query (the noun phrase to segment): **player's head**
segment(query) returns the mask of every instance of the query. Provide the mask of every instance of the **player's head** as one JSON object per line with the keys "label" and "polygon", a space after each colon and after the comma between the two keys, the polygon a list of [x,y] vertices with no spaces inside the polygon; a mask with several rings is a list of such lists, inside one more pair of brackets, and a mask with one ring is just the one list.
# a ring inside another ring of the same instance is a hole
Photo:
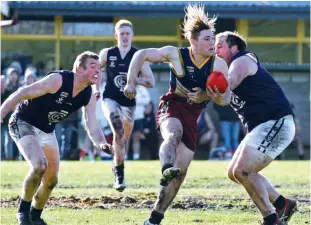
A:
{"label": "player's head", "polygon": [[210,56],[214,53],[214,26],[217,19],[216,17],[210,18],[208,17],[208,13],[205,13],[203,5],[188,5],[185,10],[185,15],[183,25],[183,34],[185,38],[189,41],[193,50],[205,57]]}
{"label": "player's head", "polygon": [[88,85],[95,84],[99,78],[100,72],[99,56],[96,53],[88,51],[85,51],[77,56],[76,60],[75,60],[73,68],[73,73],[78,74],[86,80],[86,84]]}
{"label": "player's head", "polygon": [[231,62],[233,55],[237,53],[239,51],[245,51],[247,46],[247,44],[244,38],[236,32],[226,31],[216,35],[216,41],[215,46],[217,55],[227,61],[228,65]]}
{"label": "player's head", "polygon": [[115,38],[117,39],[118,43],[119,46],[126,47],[131,46],[134,33],[133,30],[133,26],[131,22],[127,20],[121,20],[117,22],[115,26]]}

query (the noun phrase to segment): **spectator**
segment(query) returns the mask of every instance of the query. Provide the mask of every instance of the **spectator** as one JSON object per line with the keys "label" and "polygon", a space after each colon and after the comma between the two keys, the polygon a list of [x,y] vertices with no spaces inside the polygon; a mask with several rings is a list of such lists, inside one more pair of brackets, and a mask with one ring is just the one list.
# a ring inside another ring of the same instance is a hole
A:
{"label": "spectator", "polygon": [[140,141],[145,139],[145,136],[143,132],[143,127],[144,113],[146,105],[150,102],[150,98],[148,90],[145,86],[137,85],[136,89],[137,93],[136,98],[136,106],[134,118],[134,125],[132,134],[131,138],[132,140],[133,160],[137,160],[140,159],[140,154],[141,148],[140,144],[142,142]]}
{"label": "spectator", "polygon": [[217,147],[219,138],[219,136],[216,130],[215,126],[208,113],[207,108],[205,108],[201,113],[198,119],[198,140],[197,138],[198,145],[202,146],[203,145],[209,144],[208,152],[209,151],[210,152]]}
{"label": "spectator", "polygon": [[235,112],[230,105],[226,106],[220,106],[216,104],[214,104],[214,109],[218,112],[222,136],[224,140],[224,144],[227,151],[231,156],[227,156],[228,159],[230,159],[234,153],[237,148],[239,143],[240,125],[240,120],[238,116]]}
{"label": "spectator", "polygon": [[26,69],[25,74],[24,80],[24,84],[29,85],[30,85],[35,82],[36,82],[36,69],[32,67],[30,67]]}
{"label": "spectator", "polygon": [[153,102],[149,102],[149,103],[146,107],[144,112],[143,127],[143,134],[145,135],[145,139],[142,140],[142,145],[149,150],[149,153],[150,159],[154,159],[152,160],[158,159],[158,154],[159,142],[158,135],[156,127],[156,121]]}
{"label": "spectator", "polygon": [[19,87],[20,72],[15,68],[13,67],[11,67],[7,69],[7,85],[6,89],[11,93],[15,92]]}

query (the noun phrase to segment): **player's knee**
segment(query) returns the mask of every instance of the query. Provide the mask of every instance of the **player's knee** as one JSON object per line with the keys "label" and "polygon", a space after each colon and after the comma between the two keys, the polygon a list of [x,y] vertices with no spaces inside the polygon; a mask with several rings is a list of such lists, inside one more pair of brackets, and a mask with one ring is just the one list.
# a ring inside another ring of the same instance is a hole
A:
{"label": "player's knee", "polygon": [[178,128],[177,128],[168,135],[166,135],[168,136],[163,138],[166,139],[166,140],[171,142],[172,143],[176,144],[176,146],[178,145],[182,137],[183,130]]}
{"label": "player's knee", "polygon": [[241,166],[238,166],[233,169],[233,174],[234,178],[235,178],[240,181],[245,180],[247,180],[249,177],[251,173],[250,172],[250,171]]}
{"label": "player's knee", "polygon": [[230,166],[227,170],[227,175],[230,180],[235,181],[236,180],[233,173],[233,170]]}
{"label": "player's knee", "polygon": [[43,159],[40,159],[37,163],[33,165],[32,170],[32,174],[37,177],[41,177],[40,178],[43,176],[47,169],[47,161],[44,157]]}

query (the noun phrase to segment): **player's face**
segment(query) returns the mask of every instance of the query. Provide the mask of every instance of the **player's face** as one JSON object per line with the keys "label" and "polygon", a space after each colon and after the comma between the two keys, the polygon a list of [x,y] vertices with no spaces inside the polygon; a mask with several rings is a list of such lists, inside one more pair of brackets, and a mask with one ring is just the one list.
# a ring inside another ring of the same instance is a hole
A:
{"label": "player's face", "polygon": [[201,31],[197,41],[196,42],[196,47],[197,51],[205,57],[212,56],[214,53],[214,48],[215,40],[213,31],[209,29],[210,30],[203,30]]}
{"label": "player's face", "polygon": [[118,42],[118,45],[122,45],[120,46],[125,47],[131,46],[133,37],[133,31],[131,27],[127,26],[123,26],[119,28],[115,34],[115,36]]}
{"label": "player's face", "polygon": [[99,60],[96,60],[92,58],[88,58],[90,59],[87,59],[85,67],[84,72],[85,77],[87,77],[88,84],[91,85],[96,83],[100,75],[100,67]]}
{"label": "player's face", "polygon": [[228,44],[225,39],[226,38],[219,38],[218,40],[217,38],[215,45],[217,57],[218,55],[221,59],[222,58],[228,63],[230,62],[232,58],[232,54],[231,50],[228,45]]}

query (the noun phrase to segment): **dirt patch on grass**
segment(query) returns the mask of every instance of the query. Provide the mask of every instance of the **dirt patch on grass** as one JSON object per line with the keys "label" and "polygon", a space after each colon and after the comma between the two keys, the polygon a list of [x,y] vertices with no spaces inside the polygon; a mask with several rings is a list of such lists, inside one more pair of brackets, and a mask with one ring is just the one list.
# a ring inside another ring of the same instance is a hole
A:
{"label": "dirt patch on grass", "polygon": [[[104,196],[100,197],[92,197],[80,198],[75,196],[65,197],[51,197],[47,203],[47,207],[52,208],[56,208],[85,209],[99,208],[102,209],[113,209],[136,208],[152,208],[156,199],[156,193],[145,193],[131,196],[115,197]],[[231,209],[245,211],[250,211],[259,212],[249,198],[237,198],[211,197],[208,198],[204,197],[199,197],[181,196],[171,204],[171,208],[183,210],[226,210]],[[1,208],[17,208],[19,203],[19,197],[8,199],[1,199]],[[310,198],[295,196],[301,206],[300,213],[311,213],[307,206],[310,206]]]}

